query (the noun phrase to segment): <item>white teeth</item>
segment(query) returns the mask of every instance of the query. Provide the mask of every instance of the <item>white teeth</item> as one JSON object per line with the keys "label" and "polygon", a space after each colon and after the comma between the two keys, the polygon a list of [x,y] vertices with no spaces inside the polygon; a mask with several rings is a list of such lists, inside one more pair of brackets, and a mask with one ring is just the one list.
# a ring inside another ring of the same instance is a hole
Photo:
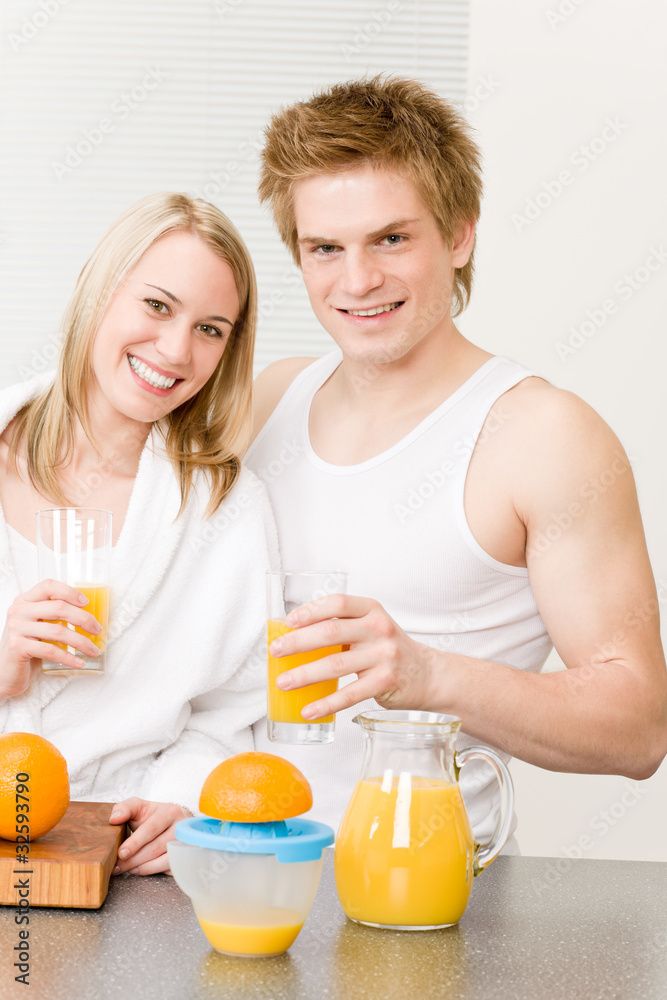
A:
{"label": "white teeth", "polygon": [[346,310],[349,314],[360,316],[371,316],[396,309],[401,304],[397,302],[390,304],[381,306],[368,310],[354,310],[350,309]]}
{"label": "white teeth", "polygon": [[166,389],[174,385],[176,379],[167,377],[159,374],[144,363],[132,356],[128,354],[128,361],[134,372],[145,381],[154,387]]}

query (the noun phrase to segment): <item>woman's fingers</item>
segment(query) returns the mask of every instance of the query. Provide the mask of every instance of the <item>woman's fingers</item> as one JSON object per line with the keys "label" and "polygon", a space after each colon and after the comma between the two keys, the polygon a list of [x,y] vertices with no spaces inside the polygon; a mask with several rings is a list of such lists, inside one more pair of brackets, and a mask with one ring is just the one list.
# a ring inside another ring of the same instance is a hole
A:
{"label": "woman's fingers", "polygon": [[169,862],[169,858],[166,850],[158,857],[145,863],[141,863],[130,870],[131,874],[144,875],[150,875],[163,872],[170,873]]}
{"label": "woman's fingers", "polygon": [[32,604],[40,601],[60,599],[74,606],[85,607],[89,602],[82,593],[72,586],[61,581],[46,579],[40,582],[19,597],[23,600]]}
{"label": "woman's fingers", "polygon": [[[23,655],[18,654],[15,658],[27,661],[34,659],[44,660],[75,668],[83,668],[85,664],[85,659],[55,645],[36,639],[25,639]],[[100,654],[98,649],[96,655]]]}
{"label": "woman's fingers", "polygon": [[[160,836],[150,840],[147,844],[135,850],[122,860],[119,853],[119,865],[121,872],[129,871],[135,874],[150,874],[149,870],[136,870],[148,865],[160,865],[160,867],[153,867],[151,871],[160,871],[168,869],[168,857],[166,849],[167,843],[174,838],[173,831],[169,834],[165,832]],[[132,837],[125,841],[125,845],[129,844]]]}
{"label": "woman's fingers", "polygon": [[8,612],[8,619],[33,621],[40,620],[52,622],[66,621],[92,634],[99,634],[102,630],[100,623],[86,608],[90,601],[78,589],[59,581],[45,580],[15,599]]}
{"label": "woman's fingers", "polygon": [[[151,802],[133,797],[115,807],[111,815],[115,818],[121,814],[135,831],[122,845],[118,853],[117,873],[132,871],[145,865],[151,865],[151,871],[163,871],[168,869],[166,845],[174,836],[173,826],[179,820],[191,814],[175,804]],[[140,870],[137,874],[149,874],[148,870]],[[118,812],[120,806],[123,812]]]}
{"label": "woman's fingers", "polygon": [[100,655],[100,650],[86,635],[58,623],[40,620],[31,624],[29,638],[37,639],[43,642],[54,644],[61,643],[65,646],[73,647],[87,656],[96,656]]}
{"label": "woman's fingers", "polygon": [[23,615],[27,620],[53,622],[65,621],[75,626],[79,627],[92,634],[98,634],[102,631],[102,627],[92,614],[61,599],[25,604],[22,607]]}

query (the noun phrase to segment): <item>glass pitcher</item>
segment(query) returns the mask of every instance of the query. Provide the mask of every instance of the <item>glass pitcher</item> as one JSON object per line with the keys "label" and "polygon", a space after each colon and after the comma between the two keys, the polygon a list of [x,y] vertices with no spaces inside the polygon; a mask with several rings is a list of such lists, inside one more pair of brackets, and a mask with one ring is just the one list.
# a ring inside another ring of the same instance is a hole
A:
{"label": "glass pitcher", "polygon": [[[426,712],[381,710],[359,714],[353,721],[362,727],[366,738],[362,771],[341,824],[335,844],[335,876],[339,900],[346,915],[358,923],[397,930],[425,930],[457,924],[466,907],[474,879],[500,852],[509,834],[513,813],[513,787],[509,771],[498,755],[488,748],[474,746],[457,753],[455,744],[462,720],[451,716]],[[500,815],[495,833],[486,846],[475,843],[458,784],[459,769],[470,759],[484,759],[494,770],[500,786]]]}

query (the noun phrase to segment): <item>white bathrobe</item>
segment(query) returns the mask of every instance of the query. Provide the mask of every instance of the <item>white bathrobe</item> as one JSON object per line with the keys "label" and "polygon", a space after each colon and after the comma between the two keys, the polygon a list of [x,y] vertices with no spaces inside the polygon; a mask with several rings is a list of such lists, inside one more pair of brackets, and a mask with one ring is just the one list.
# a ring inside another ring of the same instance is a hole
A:
{"label": "white bathrobe", "polygon": [[[202,520],[208,493],[204,479],[179,519],[180,489],[173,469],[160,446],[149,441],[143,452],[122,531],[113,550],[110,616],[105,674],[76,677],[38,676],[25,694],[0,700],[0,732],[22,731],[42,734],[56,745],[68,762],[72,800],[115,801],[132,795],[179,804],[195,811],[205,775],[229,754],[253,749],[251,724],[265,713],[264,572],[277,566],[277,544],[275,528],[263,484],[246,468],[212,519]],[[19,591],[10,555],[4,515],[0,519],[0,628],[4,628],[7,610]],[[21,406],[49,383],[42,377],[0,392],[0,429],[4,429]]]}

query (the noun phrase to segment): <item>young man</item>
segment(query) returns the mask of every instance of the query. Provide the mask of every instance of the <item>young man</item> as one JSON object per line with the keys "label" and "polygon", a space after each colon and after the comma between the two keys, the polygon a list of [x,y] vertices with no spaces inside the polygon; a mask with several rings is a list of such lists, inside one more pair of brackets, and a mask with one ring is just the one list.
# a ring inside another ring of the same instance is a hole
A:
{"label": "young man", "polygon": [[[259,196],[270,203],[281,235],[300,266],[314,312],[339,349],[327,357],[284,360],[268,367],[256,381],[256,436],[246,462],[266,482],[274,507],[285,568],[347,570],[350,596],[329,596],[295,613],[287,622],[300,627],[271,646],[276,656],[342,642],[350,649],[281,675],[283,688],[339,676],[340,691],[303,711],[308,719],[338,712],[335,743],[321,748],[276,747],[256,728],[257,744],[291,758],[313,780],[317,817],[336,824],[359,771],[361,734],[349,719],[364,706],[421,709],[461,716],[465,733],[460,745],[481,741],[546,769],[649,777],[667,752],[667,675],[659,634],[658,604],[628,459],[615,435],[586,404],[507,359],[492,356],[463,338],[452,319],[467,303],[481,190],[479,155],[465,125],[450,106],[412,80],[374,80],[338,86],[276,114],[267,132]],[[462,785],[477,840],[489,838],[497,815],[492,779],[481,769]],[[569,670],[539,675],[552,643]]]}

